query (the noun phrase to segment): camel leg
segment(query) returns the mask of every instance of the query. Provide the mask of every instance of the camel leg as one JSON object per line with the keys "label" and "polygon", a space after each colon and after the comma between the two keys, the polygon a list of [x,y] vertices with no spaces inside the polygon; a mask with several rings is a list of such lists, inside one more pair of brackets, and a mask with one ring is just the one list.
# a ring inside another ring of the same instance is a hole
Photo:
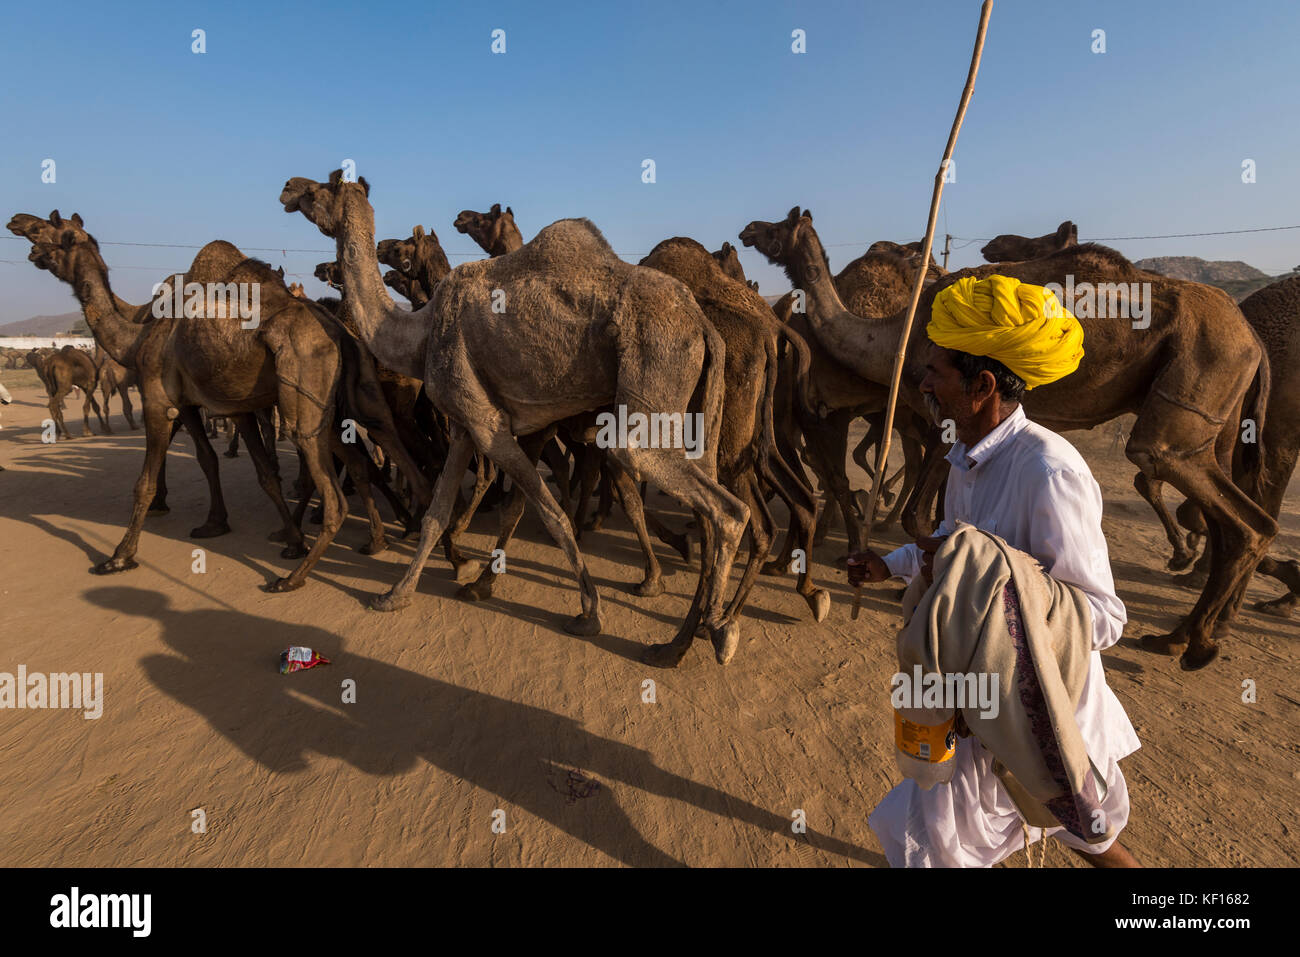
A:
{"label": "camel leg", "polygon": [[[155,492],[147,514],[151,516],[167,514],[170,510],[166,502],[168,491],[166,480],[166,459],[165,454],[159,466],[155,484]],[[172,422],[165,448],[169,448],[182,426],[182,422],[179,416]]]}
{"label": "camel leg", "polygon": [[863,525],[864,517],[859,515],[856,501],[845,470],[847,451],[847,426],[853,417],[850,413],[835,412],[824,421],[819,428],[810,429],[805,435],[806,444],[819,478],[825,481],[844,517],[850,552],[860,551],[864,546]]}
{"label": "camel leg", "polygon": [[572,524],[575,530],[575,539],[580,542],[583,531],[587,526],[585,520],[587,505],[593,493],[600,474],[602,451],[593,446],[583,446],[583,454],[578,468],[580,476],[580,487],[574,507]]}
{"label": "camel leg", "polygon": [[[68,431],[63,416],[63,409],[64,399],[71,388],[65,384],[58,383],[54,391],[50,393],[49,404],[51,415],[56,424],[56,435],[69,440],[73,437]],[[86,424],[88,430],[88,420]]]}
{"label": "camel leg", "polygon": [[902,513],[912,490],[919,479],[923,457],[923,448],[919,439],[914,435],[900,431],[900,441],[904,456],[904,465],[886,484],[887,488],[897,485],[901,479],[902,487],[894,496],[893,507],[882,523],[882,527],[887,527],[901,520]]}
{"label": "camel leg", "polygon": [[[803,551],[802,569],[798,573],[797,590],[813,612],[814,620],[820,622],[828,616],[831,600],[829,592],[815,585],[809,569],[816,525],[815,509],[816,501],[811,489],[804,483],[777,449],[759,461],[761,476],[785,503],[791,517],[784,546],[789,549],[796,531],[800,534],[799,546]],[[793,558],[793,550],[788,550],[776,557],[772,565],[785,560],[787,569]]]}
{"label": "camel leg", "polygon": [[748,529],[750,549],[742,577],[724,614],[726,620],[740,616],[762,564],[768,557],[775,535],[775,525],[752,469],[747,469],[733,484],[734,494],[750,510]]}
{"label": "camel leg", "polygon": [[[526,499],[517,483],[499,513],[498,537],[492,551],[505,553],[516,531],[525,509]],[[491,597],[497,575],[490,560],[481,570],[475,581],[460,588],[457,593],[457,598],[470,602],[483,601]],[[518,442],[535,469],[543,447],[550,439],[548,432],[544,431],[521,438]],[[480,483],[476,480],[476,494]]]}
{"label": "camel leg", "polygon": [[421,535],[414,555],[405,573],[387,592],[372,599],[369,606],[373,611],[396,611],[410,604],[410,597],[417,584],[421,573],[435,545],[442,539],[456,503],[461,478],[475,453],[474,443],[464,429],[454,425],[452,431],[451,444],[433,491],[432,501],[422,520]]}
{"label": "camel leg", "polygon": [[99,417],[104,434],[114,434],[111,425],[111,414],[110,399],[115,387],[111,376],[105,375],[100,377],[98,385],[103,399],[103,413]]}
{"label": "camel leg", "polygon": [[476,442],[510,479],[537,511],[552,538],[566,555],[580,590],[582,613],[564,624],[565,630],[574,635],[590,636],[600,633],[599,596],[577,545],[568,516],[562,511],[536,468],[510,431],[507,422],[474,423]]}
{"label": "camel leg", "polygon": [[154,496],[156,478],[167,449],[173,427],[166,417],[167,401],[165,397],[151,401],[146,401],[143,412],[146,432],[146,451],[143,469],[135,485],[132,515],[125,533],[112,557],[96,566],[93,570],[96,574],[108,574],[134,569],[138,564],[134,558],[144,520]]}
{"label": "camel leg", "polygon": [[[131,430],[137,430],[139,427],[133,416],[133,405],[130,399],[128,386],[121,386],[118,393],[120,397],[124,416]],[[107,402],[105,406],[107,409]]]}
{"label": "camel leg", "polygon": [[[1216,456],[1206,445],[1191,454],[1180,455],[1169,451],[1168,435],[1196,434],[1190,427],[1184,434],[1173,430],[1177,422],[1158,422],[1155,416],[1138,415],[1126,451],[1130,459],[1153,478],[1164,478],[1200,507],[1206,521],[1211,562],[1207,584],[1189,615],[1169,635],[1145,635],[1139,646],[1158,653],[1173,654],[1176,648],[1187,645],[1179,661],[1186,671],[1204,667],[1218,655],[1218,640],[1228,635],[1231,616],[1220,616],[1226,604],[1234,601],[1242,585],[1265,556],[1268,545],[1276,531],[1276,522],[1224,474]],[[1177,411],[1167,419],[1178,419]]]}
{"label": "camel leg", "polygon": [[[191,530],[189,534],[191,538],[206,538],[215,537],[229,533],[228,517],[219,475],[218,459],[203,430],[201,417],[197,406],[184,406],[179,409],[176,424],[183,424],[194,438],[196,457],[209,487],[210,507],[207,519],[204,524]],[[160,463],[159,474],[163,472],[164,465]],[[175,429],[170,435],[175,435]]]}
{"label": "camel leg", "polygon": [[631,592],[642,597],[653,597],[663,593],[664,587],[661,567],[653,549],[646,526],[646,511],[635,482],[630,475],[621,468],[616,461],[611,459],[609,463],[610,473],[615,492],[624,511],[632,525],[643,553],[645,565],[645,575],[642,582],[632,587]]}
{"label": "camel leg", "polygon": [[[708,544],[701,574],[706,580],[701,602],[702,622],[710,633],[717,661],[723,665],[733,657],[738,646],[740,634],[738,622],[724,608],[725,590],[741,537],[750,516],[748,506],[709,475],[701,461],[686,458],[679,449],[615,448],[608,453],[628,470],[647,477],[660,488],[697,513],[699,524]],[[648,652],[651,663],[673,665],[680,661],[694,635],[680,633],[669,645],[656,646]],[[708,552],[712,553],[711,563],[707,562]]]}
{"label": "camel leg", "polygon": [[91,383],[88,388],[82,390],[83,406],[83,426],[85,435],[95,435],[90,425],[89,412],[92,407],[101,426],[101,431],[107,433],[107,426],[101,409],[94,395],[94,383]]}
{"label": "camel leg", "polygon": [[1163,490],[1164,483],[1158,479],[1151,479],[1143,472],[1139,471],[1134,478],[1134,488],[1146,500],[1158,517],[1173,549],[1173,555],[1166,564],[1170,570],[1179,571],[1188,567],[1195,558],[1195,554],[1190,551],[1184,543],[1182,530],[1175,522],[1164,503]]}
{"label": "camel leg", "polygon": [[370,540],[358,549],[363,555],[373,555],[385,551],[388,545],[382,520],[374,500],[368,472],[368,468],[374,468],[373,463],[354,445],[342,442],[337,432],[331,430],[329,443],[332,452],[342,460],[348,473],[352,477],[356,492],[360,496],[369,527]]}
{"label": "camel leg", "polygon": [[568,455],[553,439],[547,442],[543,449],[541,457],[548,467],[560,493],[560,504],[566,515],[571,513],[572,504],[569,486],[569,472]]}
{"label": "camel leg", "polygon": [[281,533],[271,536],[276,540],[287,543],[280,553],[280,557],[286,559],[302,559],[308,552],[300,527],[295,521],[284,499],[279,476],[272,464],[271,454],[265,446],[263,437],[259,435],[259,425],[257,417],[247,414],[233,416],[233,422],[238,434],[243,436],[248,453],[253,463],[258,482],[277,510],[283,525]]}
{"label": "camel leg", "polygon": [[[338,480],[330,466],[331,462],[328,425],[313,416],[308,417],[308,429],[303,428],[301,408],[291,430],[296,444],[303,453],[305,465],[321,496],[323,509],[321,529],[307,554],[289,575],[278,579],[268,585],[267,591],[274,593],[286,592],[302,587],[307,576],[331,542],[347,516],[347,505]],[[282,401],[287,390],[282,389]]]}

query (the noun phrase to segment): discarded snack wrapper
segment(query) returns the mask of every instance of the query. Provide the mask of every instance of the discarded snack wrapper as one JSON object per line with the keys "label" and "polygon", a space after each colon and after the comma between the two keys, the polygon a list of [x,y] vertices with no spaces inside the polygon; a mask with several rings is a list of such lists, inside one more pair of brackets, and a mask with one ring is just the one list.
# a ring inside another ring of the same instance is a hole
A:
{"label": "discarded snack wrapper", "polygon": [[280,674],[287,674],[325,664],[329,664],[330,660],[309,648],[300,646],[292,646],[280,654]]}

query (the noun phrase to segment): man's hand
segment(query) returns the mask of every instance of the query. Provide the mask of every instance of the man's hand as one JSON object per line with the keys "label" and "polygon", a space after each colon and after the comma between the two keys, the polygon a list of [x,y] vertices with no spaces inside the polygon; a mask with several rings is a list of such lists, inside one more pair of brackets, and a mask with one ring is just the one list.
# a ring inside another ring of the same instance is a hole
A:
{"label": "man's hand", "polygon": [[916,543],[922,552],[921,573],[926,584],[929,585],[933,583],[933,561],[935,552],[940,548],[946,539],[946,536],[940,537],[931,537],[923,536],[918,538]]}
{"label": "man's hand", "polygon": [[869,582],[880,582],[891,578],[891,573],[883,560],[876,552],[869,550],[849,554],[847,561],[848,578],[851,585],[858,587]]}

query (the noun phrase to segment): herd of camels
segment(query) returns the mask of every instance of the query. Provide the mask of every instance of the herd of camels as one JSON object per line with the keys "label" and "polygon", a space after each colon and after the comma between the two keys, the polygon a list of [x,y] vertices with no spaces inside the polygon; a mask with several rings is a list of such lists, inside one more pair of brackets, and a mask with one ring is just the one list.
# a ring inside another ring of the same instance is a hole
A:
{"label": "herd of camels", "polygon": [[[806,559],[839,515],[852,550],[863,547],[868,522],[900,520],[912,536],[927,532],[941,513],[946,447],[920,396],[926,323],[916,323],[909,341],[896,427],[906,464],[885,480],[887,516],[866,516],[866,496],[851,487],[845,465],[850,454],[870,473],[867,452],[880,438],[896,349],[921,258],[918,244],[877,243],[834,276],[808,210],[746,225],[738,237],[787,272],[793,291],[771,306],[748,280],[730,242],[714,253],[687,237],[664,240],[636,266],[622,260],[588,219],[557,220],[525,243],[510,208],[460,212],[454,223],[489,255],[452,269],[434,232],[417,225],[409,238],[376,240],[369,184],[336,171],[325,182],[293,177],[279,195],[285,212],[298,212],[336,242],[337,258],[315,270],[340,295],[312,301],[278,271],[221,240],[200,249],[184,282],[259,284],[261,316],[250,330],[233,311],[163,318],[112,293],[107,265],[80,216],[16,214],[7,226],[31,243],[30,261],[71,285],[98,346],[96,359],[74,349],[29,359],[45,382],[60,436],[70,437],[59,410],[74,384],[107,428],[93,392],[121,394],[133,429],[127,385],[139,391],[147,447],[125,535],[99,574],[132,569],[145,519],[166,510],[165,452],[181,426],[191,433],[210,494],[208,519],[190,533],[201,539],[230,531],[205,414],[231,421],[281,519],[282,558],[300,560],[270,591],[300,588],[346,518],[348,490],[359,496],[370,526],[367,554],[388,546],[373,492],[382,493],[418,546],[403,576],[370,607],[391,612],[408,605],[431,552],[440,545],[468,601],[491,597],[497,565],[469,560],[457,543],[480,506],[498,505],[498,549],[506,550],[527,503],[535,509],[578,580],[581,611],[564,626],[578,636],[601,632],[601,601],[578,546],[584,531],[598,529],[616,500],[632,525],[644,556],[644,578],[632,591],[650,597],[665,589],[654,538],[691,559],[691,530],[699,540],[697,587],[689,612],[670,642],[649,646],[644,659],[664,667],[679,663],[697,636],[707,634],[720,664],[737,652],[741,613],[759,575],[797,574],[797,590],[818,622],[830,612],[830,594],[815,584]],[[1280,280],[1237,304],[1219,289],[1140,270],[1111,248],[1079,242],[1070,222],[1039,239],[1001,235],[981,250],[990,264],[949,274],[930,259],[918,315],[927,317],[934,293],[959,277],[1003,274],[1036,284],[1148,282],[1153,310],[1147,329],[1120,318],[1086,318],[1086,355],[1075,374],[1025,394],[1025,413],[1053,430],[1085,429],[1135,413],[1125,452],[1138,470],[1134,485],[1159,515],[1175,554],[1169,562],[1201,595],[1172,634],[1144,636],[1140,644],[1196,670],[1214,659],[1256,570],[1284,582],[1289,593],[1258,608],[1286,618],[1300,601],[1300,564],[1267,555],[1300,441],[1300,276]],[[703,414],[706,454],[694,459],[676,448],[596,442],[598,413],[622,406],[649,416]],[[275,448],[274,413],[300,459],[296,507],[285,502]],[[693,529],[676,530],[647,507],[650,484],[694,513]],[[309,545],[301,526],[312,497],[319,496],[320,532]],[[746,530],[749,550],[735,591],[727,588]],[[789,513],[783,543],[769,505],[775,497]],[[1174,516],[1164,505],[1165,482],[1187,498]],[[850,451],[850,425],[861,416],[869,425],[866,438]],[[357,425],[372,447],[348,439]]]}

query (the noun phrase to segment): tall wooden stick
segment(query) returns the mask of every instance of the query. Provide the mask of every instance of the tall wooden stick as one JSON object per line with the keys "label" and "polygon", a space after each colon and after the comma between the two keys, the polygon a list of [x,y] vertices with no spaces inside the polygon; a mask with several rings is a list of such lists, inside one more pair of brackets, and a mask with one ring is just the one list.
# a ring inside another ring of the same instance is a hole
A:
{"label": "tall wooden stick", "polygon": [[[975,84],[992,7],[992,0],[984,0],[974,49],[966,82],[941,163],[936,174],[928,222],[920,257],[920,266],[913,290],[906,319],[896,353],[889,396],[885,410],[884,432],[880,441],[875,474],[865,520],[864,545],[869,543],[877,503],[884,479],[888,456],[891,448],[894,416],[906,355],[908,341],[928,270],[944,179]],[[851,617],[855,620],[859,617],[861,601],[861,586],[855,586]]]}

